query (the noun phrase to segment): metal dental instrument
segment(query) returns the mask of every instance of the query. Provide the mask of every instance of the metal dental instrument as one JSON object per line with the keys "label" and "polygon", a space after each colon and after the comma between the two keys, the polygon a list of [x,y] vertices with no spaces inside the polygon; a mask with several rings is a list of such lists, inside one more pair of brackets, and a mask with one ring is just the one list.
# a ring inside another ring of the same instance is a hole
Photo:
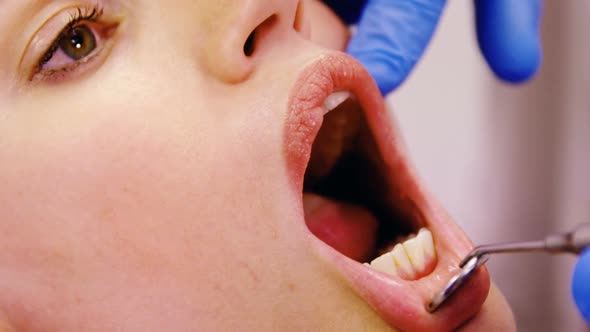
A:
{"label": "metal dental instrument", "polygon": [[446,285],[444,289],[433,298],[427,305],[427,310],[431,313],[435,312],[468,278],[482,265],[486,262],[491,254],[502,253],[537,252],[560,253],[572,253],[577,255],[582,252],[585,248],[590,247],[590,223],[580,225],[570,232],[564,233],[553,234],[546,236],[543,240],[505,243],[477,246],[463,259],[459,265],[461,269]]}

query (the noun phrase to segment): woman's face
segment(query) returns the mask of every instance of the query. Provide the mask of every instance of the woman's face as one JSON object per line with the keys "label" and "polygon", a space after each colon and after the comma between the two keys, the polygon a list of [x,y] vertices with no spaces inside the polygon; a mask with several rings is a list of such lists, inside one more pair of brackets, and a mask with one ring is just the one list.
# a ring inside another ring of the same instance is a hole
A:
{"label": "woman's face", "polygon": [[[484,268],[455,297],[432,315],[424,307],[457,270],[456,266],[472,244],[415,178],[373,82],[359,66],[344,55],[324,48],[344,48],[347,31],[323,5],[313,1],[277,0],[179,0],[175,1],[111,0],[0,0],[0,83],[0,325],[19,331],[188,331],[376,330],[439,331],[463,327],[477,330],[513,328],[512,317],[501,296],[490,284]],[[384,274],[361,263],[377,257],[377,248],[391,245],[396,234],[416,233],[420,225],[432,231],[436,253],[427,258],[421,271],[413,276]],[[353,97],[324,117],[323,100],[334,91],[350,91]],[[366,164],[342,161],[352,155],[362,157]],[[363,187],[364,179],[375,184]]]}

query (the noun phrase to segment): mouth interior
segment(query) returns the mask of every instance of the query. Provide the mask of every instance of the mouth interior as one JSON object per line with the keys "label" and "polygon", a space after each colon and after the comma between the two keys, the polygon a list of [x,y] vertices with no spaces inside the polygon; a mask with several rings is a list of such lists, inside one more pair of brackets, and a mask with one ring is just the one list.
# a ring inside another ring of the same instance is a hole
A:
{"label": "mouth interior", "polygon": [[[390,185],[396,174],[395,170],[388,169],[377,146],[375,138],[369,127],[365,114],[356,99],[352,96],[336,108],[325,115],[322,126],[313,144],[311,157],[304,177],[304,207],[308,227],[320,239],[351,258],[363,262],[369,261],[389,249],[405,237],[417,230],[418,221],[412,219],[412,213],[407,213],[408,202],[402,201],[403,193],[397,192]],[[308,212],[311,208],[305,198],[309,195],[316,195],[328,200],[334,205],[354,206],[357,211],[361,209],[371,215],[377,224],[375,237],[371,237],[370,225],[375,223],[359,222],[358,213],[346,214],[347,209],[342,209],[335,227],[333,223],[312,222]],[[346,241],[364,242],[365,247],[362,255],[351,254],[344,248],[357,245]],[[347,223],[357,223],[357,226],[348,229],[357,235],[343,234],[335,229],[324,228],[347,228]]]}

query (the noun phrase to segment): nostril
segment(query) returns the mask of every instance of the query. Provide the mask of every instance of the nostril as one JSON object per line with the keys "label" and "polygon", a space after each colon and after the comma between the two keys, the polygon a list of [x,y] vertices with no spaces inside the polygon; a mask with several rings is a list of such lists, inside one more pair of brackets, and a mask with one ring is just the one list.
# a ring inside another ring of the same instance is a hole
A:
{"label": "nostril", "polygon": [[250,34],[246,40],[243,47],[243,51],[246,56],[249,57],[253,55],[261,38],[264,38],[265,33],[264,30],[270,29],[274,25],[278,18],[277,15],[271,15],[254,29]]}
{"label": "nostril", "polygon": [[249,57],[253,54],[254,50],[256,34],[256,30],[254,30],[248,37],[244,45],[243,50],[244,54],[248,57]]}

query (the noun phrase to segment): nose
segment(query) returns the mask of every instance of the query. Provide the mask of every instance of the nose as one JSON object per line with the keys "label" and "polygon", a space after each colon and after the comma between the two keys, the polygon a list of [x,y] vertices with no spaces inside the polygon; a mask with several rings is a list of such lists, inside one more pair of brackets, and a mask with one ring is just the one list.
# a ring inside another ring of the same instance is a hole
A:
{"label": "nose", "polygon": [[[222,82],[233,84],[241,82],[248,78],[255,69],[259,59],[271,50],[284,44],[292,34],[299,34],[309,39],[309,25],[304,15],[305,0],[235,0],[233,1],[218,1],[223,5],[225,13],[219,16],[224,18],[223,22],[217,21],[212,23],[202,54],[205,54],[205,66],[208,73]],[[211,17],[207,19],[215,20],[219,18]]]}

